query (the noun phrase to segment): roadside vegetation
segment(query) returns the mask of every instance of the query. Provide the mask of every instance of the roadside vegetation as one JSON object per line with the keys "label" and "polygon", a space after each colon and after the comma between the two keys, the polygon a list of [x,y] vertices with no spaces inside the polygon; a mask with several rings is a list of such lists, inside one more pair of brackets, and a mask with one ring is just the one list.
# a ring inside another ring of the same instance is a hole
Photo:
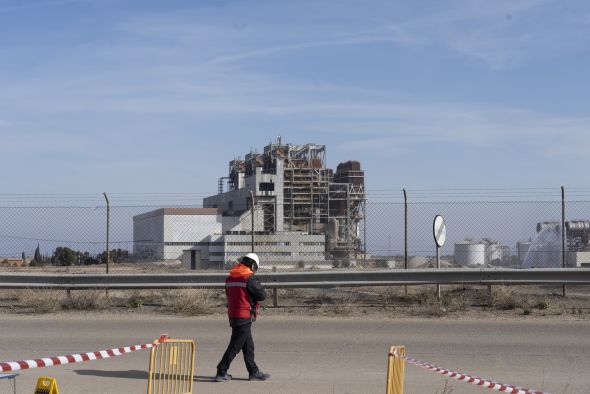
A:
{"label": "roadside vegetation", "polygon": [[[268,298],[263,304],[263,314],[295,314],[332,317],[378,316],[389,317],[457,317],[478,314],[498,316],[549,316],[572,315],[582,318],[590,317],[590,300],[584,289],[578,291],[570,290],[571,295],[564,298],[556,290],[543,288],[520,286],[442,286],[441,297],[437,297],[436,286],[431,286],[312,289],[278,289],[278,306],[273,308],[272,291],[268,291]],[[73,290],[69,292],[63,290],[25,289],[0,291],[0,311],[24,314],[40,314],[79,311],[107,311],[133,313],[158,313],[185,316],[199,316],[225,313],[226,302],[224,290],[196,289],[120,291],[114,290]]]}

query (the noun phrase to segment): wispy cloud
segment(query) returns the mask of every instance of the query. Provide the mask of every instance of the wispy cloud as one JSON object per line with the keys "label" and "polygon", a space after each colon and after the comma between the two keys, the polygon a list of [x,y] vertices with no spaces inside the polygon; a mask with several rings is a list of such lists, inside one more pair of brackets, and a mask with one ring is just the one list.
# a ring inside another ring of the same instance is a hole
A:
{"label": "wispy cloud", "polygon": [[326,47],[349,46],[389,42],[397,42],[396,38],[394,34],[390,35],[367,32],[333,39],[321,40],[291,44],[278,45],[245,52],[222,56],[211,59],[208,63],[213,64],[226,63],[230,63],[250,58],[272,55],[278,53],[306,49]]}
{"label": "wispy cloud", "polygon": [[380,116],[378,121],[367,121],[365,116],[355,119],[356,112],[350,107],[345,111],[349,116],[345,122],[324,122],[320,120],[315,124],[310,124],[309,128],[315,132],[328,132],[327,128],[347,135],[346,142],[337,144],[337,148],[343,150],[363,151],[376,154],[403,149],[406,153],[423,149],[425,144],[434,144],[441,143],[454,145],[456,150],[460,151],[468,147],[495,148],[503,146],[520,146],[525,150],[528,157],[573,157],[580,158],[590,153],[590,117],[568,117],[532,111],[488,106],[459,105],[438,106],[430,105],[404,106],[383,106],[370,110],[371,116]]}
{"label": "wispy cloud", "polygon": [[[354,10],[359,13],[357,19],[339,23],[331,18],[321,17],[330,14],[328,6],[313,17],[295,13],[281,25],[276,23],[257,23],[256,16],[245,13],[244,18],[254,18],[251,23],[239,24],[247,28],[238,29],[235,22],[217,20],[213,25],[209,19],[202,24],[197,15],[196,21],[188,22],[188,17],[173,13],[160,17],[156,23],[149,17],[137,18],[121,27],[128,33],[153,39],[169,39],[176,36],[175,42],[207,49],[203,55],[211,64],[236,63],[249,59],[317,48],[381,44],[424,49],[435,46],[442,47],[481,61],[495,69],[517,66],[527,62],[571,52],[586,50],[588,46],[590,7],[583,2],[576,2],[568,8],[561,2],[553,0],[506,0],[487,2],[468,0],[456,0],[440,4],[430,4],[425,13],[409,15],[399,10],[389,2],[376,2],[373,8],[383,15],[378,19],[369,16],[364,11]],[[213,42],[217,45],[210,46],[206,43]]]}
{"label": "wispy cloud", "polygon": [[[101,27],[100,35],[81,44],[58,47],[47,59],[23,73],[0,73],[1,153],[14,157],[22,152],[68,157],[84,151],[86,159],[95,159],[95,151],[108,152],[126,175],[135,172],[134,162],[149,167],[151,155],[170,140],[168,165],[178,165],[196,149],[187,140],[212,147],[202,155],[225,163],[226,158],[216,158],[215,149],[241,154],[243,141],[259,146],[250,136],[266,139],[280,133],[291,134],[295,143],[311,139],[319,143],[330,142],[331,149],[361,153],[367,158],[385,158],[393,152],[404,154],[421,151],[440,143],[452,145],[458,157],[467,149],[523,145],[529,158],[585,157],[590,143],[590,118],[584,115],[570,116],[558,106],[551,110],[528,107],[525,99],[514,105],[509,100],[488,98],[485,91],[459,100],[451,94],[431,95],[427,86],[408,93],[397,87],[413,76],[388,71],[409,52],[425,57],[420,62],[432,61],[431,52],[444,50],[442,57],[459,57],[458,66],[475,58],[485,65],[481,75],[471,75],[474,80],[488,77],[489,67],[499,69],[526,64],[537,57],[577,52],[590,32],[586,14],[570,14],[551,29],[541,23],[557,4],[550,1],[523,1],[479,2],[465,0],[438,5],[432,2],[427,13],[404,13],[384,1],[368,14],[365,7],[351,9],[344,22],[332,15],[334,8],[310,2],[310,7],[326,7],[318,12],[294,13],[292,20],[283,15],[265,19],[238,4],[227,8],[228,18],[215,10],[193,10],[129,13]],[[324,78],[315,80],[316,69],[324,67]],[[311,54],[325,55],[319,62]],[[236,151],[228,150],[227,144],[235,144]],[[93,174],[101,172],[96,164]]]}
{"label": "wispy cloud", "polygon": [[463,0],[446,3],[443,10],[436,11],[428,15],[394,23],[394,29],[407,37],[406,43],[413,46],[442,45],[458,52],[482,61],[494,68],[500,69],[559,55],[565,52],[578,52],[587,48],[588,43],[587,38],[590,33],[590,26],[583,21],[590,13],[590,8],[585,2],[576,2],[569,10],[562,2],[553,0],[528,0],[484,2]]}

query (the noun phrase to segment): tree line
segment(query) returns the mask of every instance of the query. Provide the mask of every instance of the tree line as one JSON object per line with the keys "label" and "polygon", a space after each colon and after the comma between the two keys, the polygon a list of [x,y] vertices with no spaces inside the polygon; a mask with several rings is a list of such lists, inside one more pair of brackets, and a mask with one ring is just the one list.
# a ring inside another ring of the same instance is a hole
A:
{"label": "tree line", "polygon": [[[58,246],[51,255],[43,255],[40,250],[40,246],[37,245],[32,259],[29,264],[31,266],[38,266],[49,265],[60,266],[83,265],[106,264],[107,260],[107,255],[106,251],[93,255],[86,251],[84,252],[75,250],[68,247]],[[116,263],[121,262],[129,258],[129,251],[117,248],[110,251],[110,261]]]}

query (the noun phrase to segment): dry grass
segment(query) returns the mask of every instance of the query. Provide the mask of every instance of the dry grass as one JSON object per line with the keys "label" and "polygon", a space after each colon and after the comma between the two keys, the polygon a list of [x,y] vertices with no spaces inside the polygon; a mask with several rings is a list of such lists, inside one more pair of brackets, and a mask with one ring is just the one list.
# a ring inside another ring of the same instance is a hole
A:
{"label": "dry grass", "polygon": [[329,312],[337,316],[342,316],[346,317],[349,316],[355,312],[357,303],[357,295],[351,291],[350,293],[337,296],[333,297],[333,304],[328,307]]}
{"label": "dry grass", "polygon": [[166,296],[166,292],[150,290],[136,290],[132,291],[123,291],[113,294],[113,298],[116,298],[116,305],[122,307],[133,309],[137,309],[146,306],[161,306]]}
{"label": "dry grass", "polygon": [[492,290],[489,301],[489,305],[497,309],[502,310],[511,310],[519,308],[525,309],[529,308],[527,300],[523,299],[522,295],[515,293],[511,288],[504,286],[495,286]]}
{"label": "dry grass", "polygon": [[21,290],[5,291],[0,294],[0,299],[3,305],[7,306],[9,311],[41,314],[62,311],[97,311],[118,308],[138,309],[148,306],[164,312],[168,311],[189,316],[204,315],[213,313],[225,309],[225,296],[223,291],[191,289],[163,291],[142,290],[138,291],[110,291],[108,297],[105,290],[82,290],[70,292],[38,289],[25,289]]}
{"label": "dry grass", "polygon": [[[279,308],[269,310],[272,314],[291,313],[344,317],[371,313],[386,316],[409,316],[442,317],[452,314],[463,314],[467,316],[474,314],[556,316],[571,313],[583,319],[590,315],[590,299],[587,294],[587,287],[568,288],[568,297],[564,298],[553,287],[525,286],[508,286],[494,285],[489,290],[487,286],[456,286],[442,285],[440,301],[436,295],[436,285],[409,286],[406,293],[404,286],[318,289],[279,289]],[[223,313],[226,308],[225,291],[206,289],[162,290],[111,290],[107,298],[104,290],[73,290],[69,298],[63,290],[36,289],[32,290],[0,290],[0,310],[13,313],[49,313],[61,311],[93,311],[126,309],[130,312],[136,311],[171,313],[189,316],[196,316]],[[268,307],[272,306],[271,290],[264,304]]]}
{"label": "dry grass", "polygon": [[442,299],[440,301],[437,297],[435,290],[427,290],[414,296],[413,310],[415,314],[428,316],[433,317],[440,317],[446,314],[448,311],[444,306]]}
{"label": "dry grass", "polygon": [[86,290],[82,291],[72,291],[70,295],[63,298],[61,302],[61,308],[64,310],[77,310],[81,311],[102,310],[108,309],[111,305],[110,301],[106,296],[105,291],[93,290]]}
{"label": "dry grass", "polygon": [[220,291],[194,289],[170,290],[163,298],[163,304],[174,313],[190,316],[207,315],[218,311],[221,307],[225,308],[224,302],[220,298]]}
{"label": "dry grass", "polygon": [[357,293],[352,291],[349,292],[337,290],[329,290],[321,290],[317,296],[308,301],[312,311],[316,314],[327,316],[332,316],[347,317],[356,313],[358,309],[358,304],[359,298]]}
{"label": "dry grass", "polygon": [[15,291],[14,296],[22,308],[36,314],[56,313],[60,308],[60,304],[63,293],[55,291],[42,291],[27,289]]}

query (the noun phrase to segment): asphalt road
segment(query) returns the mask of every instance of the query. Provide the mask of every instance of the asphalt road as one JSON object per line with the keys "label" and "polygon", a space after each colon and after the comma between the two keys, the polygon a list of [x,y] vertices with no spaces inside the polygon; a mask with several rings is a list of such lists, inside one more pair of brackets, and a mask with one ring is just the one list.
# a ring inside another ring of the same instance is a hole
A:
{"label": "asphalt road", "polygon": [[[387,352],[390,344],[405,344],[410,356],[450,369],[503,382],[558,394],[565,393],[590,393],[590,320],[493,320],[383,319],[378,320],[286,317],[268,317],[256,323],[254,329],[257,361],[262,370],[272,373],[272,380],[264,382],[248,382],[241,354],[237,357],[230,371],[236,379],[232,382],[212,383],[216,365],[228,342],[230,330],[223,316],[203,318],[185,318],[151,315],[84,314],[75,315],[17,316],[6,314],[0,316],[0,361],[16,360],[63,355],[152,342],[163,331],[175,338],[195,339],[197,346],[195,393],[384,393]],[[38,376],[45,375],[57,377],[60,393],[146,393],[148,352],[144,351],[111,359],[32,370],[22,371],[17,381],[18,393],[32,393]],[[406,393],[474,393],[494,391],[451,380],[411,365],[406,365]],[[10,393],[10,384],[0,380],[0,393]]]}

